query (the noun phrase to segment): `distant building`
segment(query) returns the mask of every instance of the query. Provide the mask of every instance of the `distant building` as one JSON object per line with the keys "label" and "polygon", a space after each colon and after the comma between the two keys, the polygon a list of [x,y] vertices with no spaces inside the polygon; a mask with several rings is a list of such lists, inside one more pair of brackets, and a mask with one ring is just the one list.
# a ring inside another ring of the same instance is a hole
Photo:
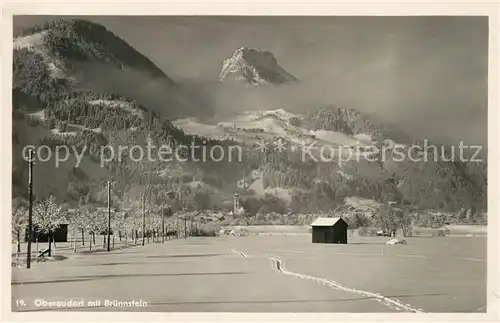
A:
{"label": "distant building", "polygon": [[348,225],[342,218],[338,217],[334,217],[330,218],[318,218],[311,224],[312,228],[312,243],[332,243],[347,244],[347,231]]}

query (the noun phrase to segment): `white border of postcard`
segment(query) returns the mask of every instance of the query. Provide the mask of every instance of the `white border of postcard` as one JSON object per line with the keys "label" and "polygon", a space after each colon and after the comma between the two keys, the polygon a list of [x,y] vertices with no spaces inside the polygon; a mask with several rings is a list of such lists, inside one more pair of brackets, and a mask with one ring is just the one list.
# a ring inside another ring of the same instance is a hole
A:
{"label": "white border of postcard", "polygon": [[[497,196],[500,190],[499,159],[499,149],[495,139],[500,137],[498,95],[499,87],[498,78],[500,71],[498,62],[499,56],[499,19],[500,8],[498,2],[454,2],[450,1],[440,2],[354,2],[316,2],[303,0],[299,2],[293,1],[228,1],[210,2],[206,1],[124,2],[115,1],[109,2],[90,1],[84,2],[35,2],[19,1],[2,3],[2,87],[1,132],[0,139],[3,147],[7,147],[7,153],[2,154],[0,205],[3,209],[2,224],[2,321],[65,322],[69,321],[88,322],[103,321],[107,322],[152,321],[187,322],[248,322],[252,321],[271,322],[323,322],[340,321],[359,322],[363,321],[384,322],[440,322],[444,321],[463,322],[491,322],[500,320],[499,265],[499,220],[500,208]],[[31,15],[230,15],[354,15],[359,16],[368,15],[397,16],[420,15],[476,15],[489,16],[489,46],[488,143],[489,166],[488,173],[488,277],[487,313],[397,314],[324,314],[304,314],[286,313],[274,314],[252,313],[188,313],[100,312],[63,312],[11,313],[10,222],[9,218],[11,198],[11,133],[12,33],[13,23],[12,18],[14,14]]]}

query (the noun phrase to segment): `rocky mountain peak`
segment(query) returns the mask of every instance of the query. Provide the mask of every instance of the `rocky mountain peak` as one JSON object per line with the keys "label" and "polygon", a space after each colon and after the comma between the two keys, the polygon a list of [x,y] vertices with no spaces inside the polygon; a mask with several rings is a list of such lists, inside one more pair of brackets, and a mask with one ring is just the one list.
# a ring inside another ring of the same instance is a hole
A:
{"label": "rocky mountain peak", "polygon": [[224,60],[222,70],[220,74],[220,80],[226,82],[234,82],[240,84],[253,86],[257,85],[266,84],[276,85],[296,81],[297,79],[278,64],[276,57],[269,51],[246,47],[242,47],[235,50],[232,55]]}

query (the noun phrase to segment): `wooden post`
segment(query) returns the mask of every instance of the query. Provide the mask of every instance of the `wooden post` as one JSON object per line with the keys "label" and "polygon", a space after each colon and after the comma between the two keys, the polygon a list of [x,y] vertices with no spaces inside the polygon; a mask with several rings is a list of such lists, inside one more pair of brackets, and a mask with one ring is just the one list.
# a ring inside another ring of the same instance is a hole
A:
{"label": "wooden post", "polygon": [[162,220],[161,237],[161,242],[164,243],[165,229],[165,209],[162,209]]}
{"label": "wooden post", "polygon": [[31,241],[33,233],[33,225],[32,221],[33,211],[33,176],[34,156],[34,152],[31,148],[29,151],[29,177],[28,182],[29,180],[28,187],[29,202],[28,221],[28,234],[27,257],[27,269],[31,268]]}
{"label": "wooden post", "polygon": [[142,246],[146,245],[145,244],[145,205],[146,191],[144,191],[143,200],[142,218]]}
{"label": "wooden post", "polygon": [[111,224],[111,182],[109,181],[107,182],[108,186],[108,220],[107,239],[107,250],[109,253],[110,249],[110,242]]}
{"label": "wooden post", "polygon": [[179,222],[179,213],[177,213],[176,220],[176,235],[177,239],[180,239],[180,235]]}

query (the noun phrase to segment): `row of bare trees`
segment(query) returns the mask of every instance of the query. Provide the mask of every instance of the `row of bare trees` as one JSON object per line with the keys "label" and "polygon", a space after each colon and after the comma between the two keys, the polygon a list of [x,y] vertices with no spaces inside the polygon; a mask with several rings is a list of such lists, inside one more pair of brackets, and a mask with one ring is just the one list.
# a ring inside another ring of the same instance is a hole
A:
{"label": "row of bare trees", "polygon": [[[143,215],[143,210],[138,208],[126,210],[121,210],[113,209],[111,216],[111,236],[113,248],[115,244],[116,238],[125,245],[129,245],[130,243],[137,244],[141,239],[145,239],[148,243],[152,240],[154,242],[163,242],[165,238],[170,237],[177,231],[178,219],[173,217],[170,208],[150,207]],[[76,241],[81,241],[81,246],[85,246],[86,239],[88,243],[89,250],[96,246],[95,236],[99,234],[103,233],[103,246],[106,245],[106,235],[108,228],[108,215],[106,210],[89,206],[76,209],[71,212],[69,218],[69,226],[72,246],[76,249]]]}
{"label": "row of bare trees", "polygon": [[[179,237],[181,232],[187,230],[186,221],[179,217],[179,213],[190,210],[206,209],[210,203],[198,189],[177,183],[168,186],[177,188],[167,190],[164,186],[152,183],[153,172],[151,165],[142,165],[137,170],[148,179],[139,196],[130,197],[126,176],[117,178],[116,182],[112,183],[109,192],[106,185],[102,185],[94,200],[86,196],[80,196],[78,206],[74,208],[58,203],[53,195],[41,198],[33,204],[33,223],[36,240],[39,233],[48,237],[50,256],[55,231],[62,224],[67,224],[71,238],[71,247],[76,248],[77,239],[84,247],[87,241],[89,250],[96,246],[96,235],[104,234],[102,245],[106,245],[106,234],[108,230],[108,213],[106,208],[101,206],[106,204],[109,193],[113,211],[111,215],[111,229],[113,245],[116,237],[125,244],[136,243],[140,240],[142,244],[151,240],[156,241],[162,241],[173,236]],[[21,242],[24,238],[28,222],[28,204],[19,200],[14,202],[12,218],[12,232],[17,242],[17,251],[21,253]],[[186,236],[186,231],[181,235]]]}
{"label": "row of bare trees", "polygon": [[[54,236],[55,231],[62,224],[67,224],[71,238],[71,246],[76,249],[77,239],[84,247],[87,239],[89,250],[96,246],[96,235],[103,234],[103,245],[106,245],[106,235],[108,228],[108,216],[107,209],[90,204],[80,203],[77,208],[69,209],[58,203],[54,196],[50,195],[36,202],[33,207],[33,226],[34,224],[38,251],[38,234],[46,235],[49,239],[48,254],[51,255],[52,243],[55,243]],[[156,204],[147,203],[147,207],[135,207],[127,209],[113,208],[111,215],[111,229],[114,246],[116,236],[120,241],[127,245],[131,242],[137,244],[139,239],[156,242],[163,242],[167,239],[178,235],[183,227],[182,218],[174,217],[171,206],[166,201],[170,198],[164,193],[155,194]],[[25,239],[25,234],[28,224],[28,208],[26,204],[16,200],[13,205],[12,222],[12,233],[17,243],[17,252],[21,253],[21,241]]]}

